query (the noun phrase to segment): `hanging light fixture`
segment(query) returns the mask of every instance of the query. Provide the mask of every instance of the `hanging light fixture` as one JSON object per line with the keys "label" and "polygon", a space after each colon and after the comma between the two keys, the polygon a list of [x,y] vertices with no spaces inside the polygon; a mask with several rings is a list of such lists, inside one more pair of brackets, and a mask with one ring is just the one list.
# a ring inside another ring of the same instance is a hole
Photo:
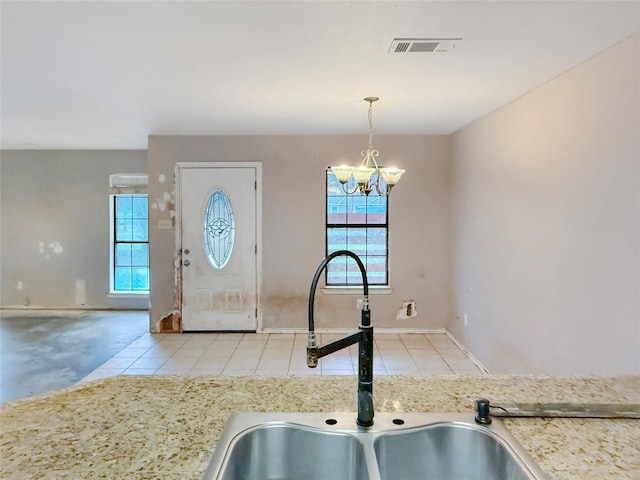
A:
{"label": "hanging light fixture", "polygon": [[[388,195],[393,187],[400,179],[405,170],[393,167],[380,167],[377,162],[376,158],[380,154],[373,146],[372,103],[380,99],[377,97],[367,97],[363,100],[369,103],[368,115],[369,129],[369,144],[367,149],[360,152],[363,159],[359,166],[352,166],[342,165],[330,167],[333,172],[347,194],[353,194],[358,192],[362,195],[368,195],[374,188],[378,194],[384,196]],[[349,184],[352,177],[357,185],[349,188]],[[386,186],[381,185],[381,178]]]}

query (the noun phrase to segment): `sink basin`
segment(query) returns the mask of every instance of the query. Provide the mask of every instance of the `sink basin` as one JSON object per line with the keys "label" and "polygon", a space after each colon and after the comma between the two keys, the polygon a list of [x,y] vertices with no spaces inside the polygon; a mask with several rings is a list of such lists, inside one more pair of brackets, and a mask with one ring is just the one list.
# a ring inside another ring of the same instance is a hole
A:
{"label": "sink basin", "polygon": [[476,425],[473,414],[395,413],[377,413],[373,427],[364,428],[356,425],[356,413],[237,413],[227,423],[203,479],[208,480],[403,480],[426,479],[449,480],[544,480],[550,479],[536,464],[499,420],[494,420],[491,425]]}
{"label": "sink basin", "polygon": [[285,424],[267,423],[245,431],[232,442],[227,461],[221,476],[215,477],[224,480],[293,479],[316,480],[365,480],[369,478],[364,461],[363,444],[355,437],[341,433]]}
{"label": "sink basin", "polygon": [[412,479],[456,480],[460,479],[473,480],[499,479],[526,480],[532,478],[527,473],[527,467],[500,437],[487,428],[461,423],[439,423],[407,432],[399,432],[382,435],[374,441],[374,448],[380,471],[380,479],[385,480]]}

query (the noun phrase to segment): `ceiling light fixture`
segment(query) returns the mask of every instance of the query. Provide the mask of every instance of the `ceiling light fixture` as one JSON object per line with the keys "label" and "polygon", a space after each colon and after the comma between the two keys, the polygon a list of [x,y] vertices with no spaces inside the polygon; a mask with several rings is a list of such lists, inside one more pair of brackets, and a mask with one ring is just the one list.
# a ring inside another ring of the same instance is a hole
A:
{"label": "ceiling light fixture", "polygon": [[380,167],[377,162],[376,158],[380,154],[373,146],[372,104],[380,98],[377,97],[367,97],[363,100],[369,103],[368,117],[369,127],[369,144],[367,149],[360,152],[363,159],[359,166],[352,166],[342,165],[330,167],[332,171],[341,184],[344,191],[348,194],[353,194],[358,192],[362,195],[368,195],[374,188],[378,194],[384,196],[388,195],[393,187],[400,179],[405,170],[394,167]]}

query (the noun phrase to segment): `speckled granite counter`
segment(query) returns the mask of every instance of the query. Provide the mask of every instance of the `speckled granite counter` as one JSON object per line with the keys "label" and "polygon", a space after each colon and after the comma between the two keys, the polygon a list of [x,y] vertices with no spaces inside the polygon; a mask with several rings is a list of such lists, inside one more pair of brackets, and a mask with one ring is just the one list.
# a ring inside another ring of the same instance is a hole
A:
{"label": "speckled granite counter", "polygon": [[[160,479],[165,480],[200,479],[226,418],[235,411],[355,411],[356,379],[352,377],[221,377],[119,376],[6,404],[1,407],[0,446],[1,460],[0,477],[4,479]],[[474,398],[485,396],[496,402],[559,402],[638,403],[640,399],[640,377],[590,378],[509,377],[505,376],[446,376],[424,377],[384,376],[374,380],[374,398],[377,411],[472,411]],[[551,419],[505,419],[506,425],[542,468],[558,479],[640,479],[640,420]]]}

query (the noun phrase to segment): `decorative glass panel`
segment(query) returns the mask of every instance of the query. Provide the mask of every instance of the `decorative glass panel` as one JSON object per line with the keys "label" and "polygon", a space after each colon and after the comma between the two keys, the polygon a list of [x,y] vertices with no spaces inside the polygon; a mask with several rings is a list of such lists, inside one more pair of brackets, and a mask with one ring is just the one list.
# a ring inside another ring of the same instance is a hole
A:
{"label": "decorative glass panel", "polygon": [[204,217],[204,240],[207,257],[214,268],[220,269],[224,268],[231,256],[234,245],[235,235],[235,225],[234,216],[229,198],[224,191],[218,189],[209,198]]}

